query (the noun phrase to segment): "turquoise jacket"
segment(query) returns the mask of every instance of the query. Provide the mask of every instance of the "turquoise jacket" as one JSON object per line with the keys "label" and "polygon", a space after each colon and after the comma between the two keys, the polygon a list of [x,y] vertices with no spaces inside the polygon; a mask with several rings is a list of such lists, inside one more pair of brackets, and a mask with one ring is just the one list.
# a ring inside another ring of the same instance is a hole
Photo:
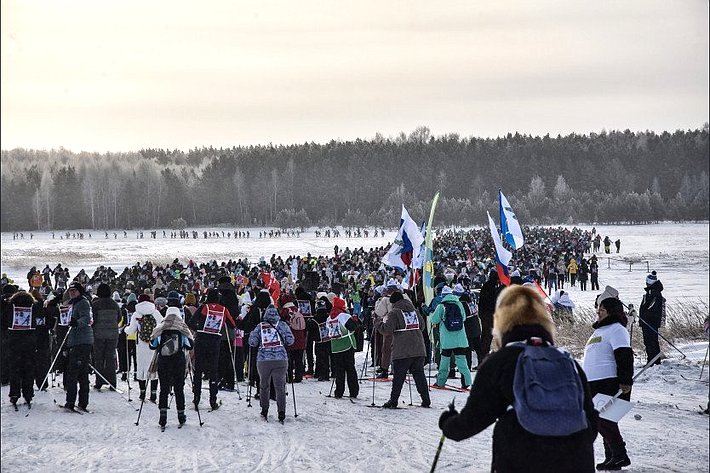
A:
{"label": "turquoise jacket", "polygon": [[444,323],[442,323],[444,317],[445,311],[444,303],[452,303],[456,304],[461,312],[462,316],[465,320],[466,313],[463,306],[460,302],[458,297],[452,294],[447,294],[437,306],[431,318],[431,324],[434,325],[438,324],[439,328],[440,346],[441,349],[465,348],[469,346],[465,329],[452,332],[448,331]]}

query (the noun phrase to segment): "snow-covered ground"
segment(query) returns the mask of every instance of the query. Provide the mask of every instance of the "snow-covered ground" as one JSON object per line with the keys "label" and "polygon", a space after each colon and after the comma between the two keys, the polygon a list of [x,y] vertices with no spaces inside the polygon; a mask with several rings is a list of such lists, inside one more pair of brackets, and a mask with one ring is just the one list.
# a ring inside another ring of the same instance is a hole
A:
{"label": "snow-covered ground", "polygon": [[[188,410],[188,424],[178,431],[174,407],[169,413],[167,430],[162,434],[157,426],[158,408],[146,402],[139,426],[135,426],[138,405],[136,387],[133,382],[130,403],[114,392],[89,393],[92,414],[78,415],[60,411],[52,401],[63,402],[65,393],[57,386],[37,395],[29,417],[25,406],[16,414],[8,402],[8,386],[1,387],[1,471],[198,471],[300,471],[414,472],[429,471],[440,436],[436,421],[453,397],[459,407],[465,403],[465,394],[432,391],[433,409],[420,409],[418,395],[413,388],[413,407],[405,384],[398,411],[367,407],[373,402],[373,382],[362,381],[358,400],[327,398],[331,383],[308,380],[294,386],[298,417],[294,417],[293,393],[288,389],[286,425],[261,421],[257,399],[248,408],[245,385],[241,386],[241,401],[237,393],[221,392],[222,407],[213,413],[201,412],[204,425],[200,428],[196,413]],[[709,417],[697,413],[708,401],[708,364],[703,365],[708,342],[675,343],[688,357],[671,350],[661,366],[650,369],[637,380],[631,397],[635,407],[620,423],[633,463],[627,471],[708,472]],[[135,232],[125,239],[104,239],[103,233],[94,232],[92,240],[52,240],[50,233],[37,233],[32,240],[12,240],[12,234],[2,233],[2,270],[22,284],[29,266],[68,264],[73,276],[80,267],[92,270],[101,263],[119,270],[139,260],[169,261],[175,258],[200,260],[248,257],[252,262],[272,254],[331,254],[335,243],[340,247],[380,246],[391,242],[392,232],[376,239],[316,238],[313,233],[302,234],[301,238],[258,239],[258,229],[251,229],[251,240],[206,240],[135,239]],[[662,224],[658,225],[596,227],[600,234],[622,239],[621,252],[601,259],[600,283],[618,287],[623,300],[640,302],[648,261],[664,283],[669,302],[684,300],[708,301],[708,224]],[[492,427],[477,436],[459,443],[445,441],[437,471],[485,471],[489,469]],[[374,385],[374,401],[378,406],[387,400],[391,383],[379,382]],[[591,305],[596,292],[571,290],[572,299],[583,305]],[[364,367],[364,352],[356,356],[359,371]],[[603,456],[600,437],[596,442],[598,460]],[[127,390],[126,382],[119,382],[119,389]],[[630,273],[628,261],[634,261]]]}

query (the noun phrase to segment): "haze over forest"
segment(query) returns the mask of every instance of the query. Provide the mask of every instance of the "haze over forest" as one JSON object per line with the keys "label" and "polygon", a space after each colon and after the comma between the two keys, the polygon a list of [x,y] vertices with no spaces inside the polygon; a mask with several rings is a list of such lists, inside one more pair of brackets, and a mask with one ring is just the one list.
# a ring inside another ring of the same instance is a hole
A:
{"label": "haze over forest", "polygon": [[442,193],[435,220],[438,225],[486,224],[486,211],[497,212],[497,189],[502,188],[522,224],[565,224],[707,220],[709,212],[708,123],[697,129],[660,132],[607,131],[551,137],[512,133],[496,138],[462,137],[456,134],[433,136],[427,126],[393,137],[316,143],[180,150],[152,149],[121,153],[76,153],[63,149],[44,150],[16,149],[2,151],[0,218],[3,231],[166,228],[221,225],[239,227],[259,225],[289,228],[314,225],[377,226],[393,227],[398,221],[402,202],[416,221],[423,221],[435,192]]}

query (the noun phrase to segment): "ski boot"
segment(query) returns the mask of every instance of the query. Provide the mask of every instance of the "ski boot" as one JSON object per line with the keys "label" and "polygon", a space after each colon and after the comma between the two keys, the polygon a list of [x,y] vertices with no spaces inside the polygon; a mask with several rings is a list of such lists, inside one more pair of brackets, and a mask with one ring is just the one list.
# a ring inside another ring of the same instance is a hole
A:
{"label": "ski boot", "polygon": [[182,426],[186,421],[186,416],[184,410],[178,410],[177,415],[178,421],[180,426]]}
{"label": "ski boot", "polygon": [[164,428],[167,422],[167,409],[165,408],[161,408],[160,410],[159,425]]}

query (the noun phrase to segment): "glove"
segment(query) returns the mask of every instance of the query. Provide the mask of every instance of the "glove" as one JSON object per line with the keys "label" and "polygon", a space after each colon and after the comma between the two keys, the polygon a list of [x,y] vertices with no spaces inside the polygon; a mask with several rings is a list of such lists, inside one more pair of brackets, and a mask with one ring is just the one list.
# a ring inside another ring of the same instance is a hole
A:
{"label": "glove", "polygon": [[624,395],[630,392],[631,390],[631,385],[624,384],[620,384],[619,387]]}
{"label": "glove", "polygon": [[78,326],[77,325],[77,319],[73,318],[71,318],[69,324],[69,326],[74,327]]}
{"label": "glove", "polygon": [[439,419],[439,420],[438,424],[439,428],[443,430],[443,427],[447,420],[451,417],[452,417],[459,414],[458,413],[454,406],[454,402],[452,401],[449,405],[447,410],[442,413]]}

